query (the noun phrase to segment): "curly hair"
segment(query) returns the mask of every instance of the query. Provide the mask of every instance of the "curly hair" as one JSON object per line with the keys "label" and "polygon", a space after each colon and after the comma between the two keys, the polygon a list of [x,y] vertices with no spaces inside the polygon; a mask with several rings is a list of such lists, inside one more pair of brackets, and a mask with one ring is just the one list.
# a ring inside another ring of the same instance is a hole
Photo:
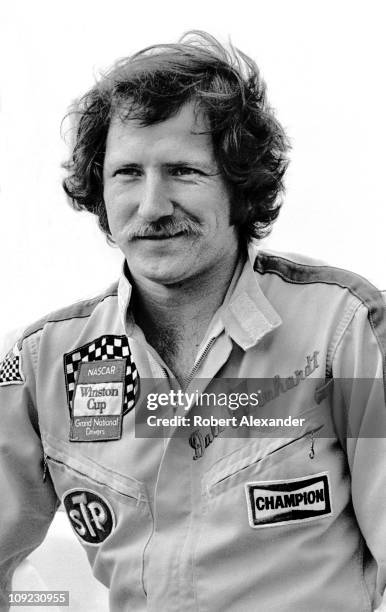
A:
{"label": "curly hair", "polygon": [[75,124],[75,141],[70,159],[62,165],[69,172],[63,183],[64,190],[77,210],[85,209],[98,216],[100,228],[110,237],[110,232],[103,197],[103,167],[107,134],[112,118],[118,116],[123,120],[136,119],[144,126],[161,122],[175,115],[186,102],[194,101],[196,112],[203,112],[209,127],[216,160],[229,191],[231,206],[231,223],[238,227],[240,238],[246,242],[253,238],[258,239],[268,235],[282,205],[280,197],[284,190],[283,177],[288,164],[287,154],[289,146],[285,133],[267,102],[265,84],[254,61],[230,44],[228,50],[209,34],[199,31],[190,31],[175,44],[155,45],[144,49],[130,57],[119,60],[83,97],[76,101],[70,112]]}

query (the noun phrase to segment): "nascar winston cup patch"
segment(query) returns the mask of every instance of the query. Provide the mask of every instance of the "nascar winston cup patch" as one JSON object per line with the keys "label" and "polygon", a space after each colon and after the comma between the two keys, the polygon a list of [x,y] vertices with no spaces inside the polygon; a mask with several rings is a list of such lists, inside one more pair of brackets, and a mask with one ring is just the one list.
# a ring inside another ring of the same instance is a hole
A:
{"label": "nascar winston cup patch", "polygon": [[21,366],[21,359],[19,351],[16,344],[15,346],[5,357],[0,363],[0,385],[18,384],[22,384],[24,381],[24,377],[22,373]]}
{"label": "nascar winston cup patch", "polygon": [[283,480],[256,482],[250,482],[245,484],[248,511],[249,523],[252,528],[257,528],[307,522],[325,516],[332,515],[329,480],[327,471],[318,474],[301,478]]}
{"label": "nascar winston cup patch", "polygon": [[138,389],[138,373],[130,351],[127,336],[104,335],[81,347],[64,355],[64,368],[68,403],[71,417],[70,440],[79,442],[90,441],[98,441],[120,439],[122,430],[122,417],[134,407],[136,397]]}

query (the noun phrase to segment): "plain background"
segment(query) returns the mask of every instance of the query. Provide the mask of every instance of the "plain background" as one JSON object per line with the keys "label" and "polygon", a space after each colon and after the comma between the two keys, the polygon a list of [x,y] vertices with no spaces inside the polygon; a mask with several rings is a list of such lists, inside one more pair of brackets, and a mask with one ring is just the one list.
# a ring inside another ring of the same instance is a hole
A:
{"label": "plain background", "polygon": [[92,216],[70,210],[61,187],[61,164],[68,152],[60,134],[60,124],[70,102],[93,84],[95,75],[116,60],[152,43],[175,41],[186,29],[205,29],[225,42],[230,35],[233,42],[256,60],[268,85],[269,99],[292,141],[291,165],[287,177],[287,192],[282,213],[266,246],[285,251],[305,253],[355,271],[386,289],[386,276],[384,260],[386,216],[384,179],[386,123],[385,50],[385,4],[381,1],[326,0],[322,1],[294,0],[221,2],[216,0],[132,2],[128,0],[47,2],[45,1],[3,3],[1,11],[1,206],[0,251],[1,270],[0,333],[30,323],[51,310],[96,294],[119,277],[121,257],[117,250],[108,247]]}

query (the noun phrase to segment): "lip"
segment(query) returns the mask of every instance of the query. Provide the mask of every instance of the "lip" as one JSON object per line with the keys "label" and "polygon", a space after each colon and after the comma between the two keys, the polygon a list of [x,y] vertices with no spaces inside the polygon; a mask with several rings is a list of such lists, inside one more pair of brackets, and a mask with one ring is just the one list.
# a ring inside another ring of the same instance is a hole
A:
{"label": "lip", "polygon": [[137,237],[137,239],[141,240],[162,241],[170,240],[184,236],[185,233],[183,231],[179,232],[175,233],[177,234],[169,235],[153,235]]}

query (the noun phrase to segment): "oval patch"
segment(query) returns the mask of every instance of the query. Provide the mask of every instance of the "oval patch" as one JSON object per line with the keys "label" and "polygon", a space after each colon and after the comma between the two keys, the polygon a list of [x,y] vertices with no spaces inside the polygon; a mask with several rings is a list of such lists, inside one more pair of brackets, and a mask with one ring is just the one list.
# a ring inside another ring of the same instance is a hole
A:
{"label": "oval patch", "polygon": [[68,491],[64,494],[62,499],[67,515],[76,534],[83,542],[89,545],[99,545],[110,535],[115,526],[115,518],[113,510],[109,502],[99,494],[87,489],[73,489]]}

